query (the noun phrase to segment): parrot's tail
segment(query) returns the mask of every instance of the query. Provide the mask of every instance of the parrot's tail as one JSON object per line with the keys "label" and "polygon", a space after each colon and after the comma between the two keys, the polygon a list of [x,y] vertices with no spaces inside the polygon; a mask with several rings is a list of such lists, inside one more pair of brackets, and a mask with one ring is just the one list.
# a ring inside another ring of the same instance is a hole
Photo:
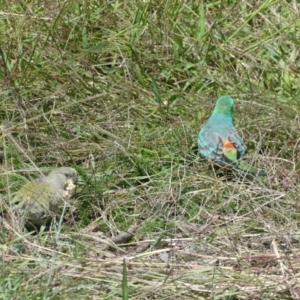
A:
{"label": "parrot's tail", "polygon": [[239,162],[236,169],[240,172],[241,172],[247,175],[258,176],[267,176],[267,174],[264,170],[260,169],[258,169],[250,165],[244,161],[239,161]]}

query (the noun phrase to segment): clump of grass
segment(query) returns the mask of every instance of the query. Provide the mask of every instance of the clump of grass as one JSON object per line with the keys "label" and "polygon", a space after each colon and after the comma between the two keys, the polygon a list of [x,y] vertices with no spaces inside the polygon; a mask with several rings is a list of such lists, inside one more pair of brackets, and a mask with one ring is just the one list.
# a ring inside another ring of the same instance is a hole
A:
{"label": "clump of grass", "polygon": [[[197,3],[193,1],[127,1],[113,3],[96,1],[28,3],[20,1],[3,2],[0,22],[1,42],[0,82],[1,158],[2,175],[0,182],[1,240],[2,268],[0,278],[0,288],[3,300],[15,297],[30,299],[120,299],[126,297],[133,299],[204,299],[208,298],[249,299],[258,298],[287,299],[299,297],[298,279],[299,223],[298,187],[299,167],[299,119],[298,10],[293,3],[271,1],[247,2],[218,1]],[[75,167],[81,176],[75,196],[76,210],[70,212],[62,228],[36,234],[15,237],[6,216],[12,196],[24,181],[38,175],[37,168],[41,171],[63,165]],[[235,98],[235,124],[248,146],[247,160],[268,171],[269,177],[251,181],[234,173],[229,177],[210,168],[210,163],[198,157],[195,145],[199,129],[211,112],[217,98],[225,93]],[[12,243],[20,239],[25,242],[25,253],[11,254]]]}

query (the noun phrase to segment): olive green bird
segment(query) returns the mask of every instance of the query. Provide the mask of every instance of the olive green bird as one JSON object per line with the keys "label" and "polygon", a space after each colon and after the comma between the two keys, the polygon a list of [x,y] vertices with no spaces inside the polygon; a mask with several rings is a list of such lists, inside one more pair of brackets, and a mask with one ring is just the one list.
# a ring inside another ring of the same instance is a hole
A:
{"label": "olive green bird", "polygon": [[231,166],[238,171],[246,175],[262,176],[266,176],[267,174],[264,170],[258,169],[241,160],[241,158],[246,154],[246,147],[241,136],[237,132],[233,124],[233,107],[234,103],[232,98],[228,96],[223,96],[218,99],[212,114],[199,133],[198,140],[198,144],[200,155],[217,163],[223,165]]}
{"label": "olive green bird", "polygon": [[44,226],[56,216],[64,205],[64,202],[71,197],[73,191],[76,186],[78,178],[76,170],[69,167],[61,167],[53,170],[45,177],[39,178],[25,184],[15,195],[11,203],[12,211],[17,219],[18,226],[24,227],[24,225],[35,226]]}

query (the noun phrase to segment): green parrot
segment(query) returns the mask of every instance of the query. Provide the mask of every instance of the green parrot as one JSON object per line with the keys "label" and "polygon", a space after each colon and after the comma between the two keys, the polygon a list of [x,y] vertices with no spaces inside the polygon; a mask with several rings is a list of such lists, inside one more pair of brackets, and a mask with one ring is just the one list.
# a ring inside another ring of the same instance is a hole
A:
{"label": "green parrot", "polygon": [[233,126],[233,99],[229,96],[222,96],[218,99],[212,114],[199,133],[198,142],[199,151],[201,156],[222,165],[227,165],[246,175],[259,176],[266,176],[267,174],[264,170],[258,169],[241,160],[240,159],[245,155],[246,147],[241,137]]}

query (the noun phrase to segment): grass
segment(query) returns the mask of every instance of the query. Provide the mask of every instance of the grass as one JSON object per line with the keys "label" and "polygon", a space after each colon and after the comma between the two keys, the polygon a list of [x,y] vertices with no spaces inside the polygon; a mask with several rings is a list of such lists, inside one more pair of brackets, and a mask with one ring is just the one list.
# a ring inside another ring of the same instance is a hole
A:
{"label": "grass", "polygon": [[[1,54],[0,70],[1,170],[0,184],[1,204],[1,221],[0,250],[2,261],[0,279],[0,299],[275,299],[300,299],[299,280],[299,146],[299,10],[296,1],[194,1],[190,0],[130,1],[3,1],[0,12]],[[57,166],[71,166],[76,168],[80,176],[79,185],[74,196],[74,208],[66,215],[64,225],[35,235],[16,236],[5,214],[14,193],[29,179]],[[209,163],[199,157],[196,144],[199,129],[209,116],[217,98],[225,93],[235,99],[235,125],[245,140],[248,148],[246,160],[266,170],[270,176],[250,181],[234,173],[229,176],[214,172]],[[21,239],[26,251],[17,255],[11,251]]]}

